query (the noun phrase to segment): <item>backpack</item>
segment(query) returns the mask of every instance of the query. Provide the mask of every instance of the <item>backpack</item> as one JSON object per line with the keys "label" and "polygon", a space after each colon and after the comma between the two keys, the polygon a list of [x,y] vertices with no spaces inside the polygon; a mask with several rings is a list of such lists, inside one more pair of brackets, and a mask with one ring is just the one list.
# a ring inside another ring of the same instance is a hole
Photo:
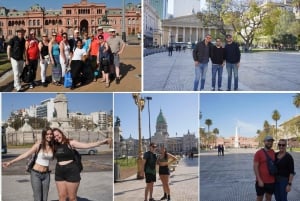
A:
{"label": "backpack", "polygon": [[72,149],[72,150],[74,154],[74,160],[79,169],[80,173],[83,169],[83,164],[82,166],[81,156],[77,150],[76,149]]}
{"label": "backpack", "polygon": [[267,153],[263,148],[263,151],[265,154],[267,160],[267,164],[268,170],[270,175],[275,176],[277,174],[278,170],[276,164],[275,166],[275,161],[273,161],[271,157],[267,154]]}
{"label": "backpack", "polygon": [[32,68],[28,65],[26,65],[23,69],[22,73],[20,77],[23,82],[26,83],[31,83],[34,79],[34,73],[33,68]]}
{"label": "backpack", "polygon": [[40,151],[42,144],[40,144],[38,150],[27,159],[26,166],[26,172],[30,173],[34,165],[37,158],[38,152]]}

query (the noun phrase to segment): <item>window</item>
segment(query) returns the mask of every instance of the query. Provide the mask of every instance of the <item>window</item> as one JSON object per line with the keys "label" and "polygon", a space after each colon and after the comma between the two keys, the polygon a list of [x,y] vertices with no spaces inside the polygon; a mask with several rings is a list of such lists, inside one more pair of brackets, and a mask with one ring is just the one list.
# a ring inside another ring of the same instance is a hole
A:
{"label": "window", "polygon": [[102,14],[102,9],[97,9],[97,14]]}
{"label": "window", "polygon": [[37,25],[36,24],[36,20],[33,20],[33,26]]}
{"label": "window", "polygon": [[29,26],[32,26],[32,20],[29,20]]}
{"label": "window", "polygon": [[72,10],[68,10],[70,9],[66,10],[66,14],[69,15],[73,14],[72,13]]}
{"label": "window", "polygon": [[77,25],[77,20],[74,20],[74,25]]}
{"label": "window", "polygon": [[70,20],[71,19],[67,19],[67,25],[71,25]]}
{"label": "window", "polygon": [[40,26],[40,20],[37,20],[37,26]]}

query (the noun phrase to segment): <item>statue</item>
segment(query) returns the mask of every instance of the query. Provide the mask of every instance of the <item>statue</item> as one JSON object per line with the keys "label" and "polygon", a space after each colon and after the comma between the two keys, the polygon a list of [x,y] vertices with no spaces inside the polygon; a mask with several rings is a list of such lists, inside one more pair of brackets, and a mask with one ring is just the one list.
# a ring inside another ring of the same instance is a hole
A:
{"label": "statue", "polygon": [[117,115],[115,123],[115,127],[120,127],[120,119]]}
{"label": "statue", "polygon": [[102,16],[102,22],[105,22],[105,24],[109,24],[109,21],[107,15],[108,11],[106,9],[105,13],[106,14]]}

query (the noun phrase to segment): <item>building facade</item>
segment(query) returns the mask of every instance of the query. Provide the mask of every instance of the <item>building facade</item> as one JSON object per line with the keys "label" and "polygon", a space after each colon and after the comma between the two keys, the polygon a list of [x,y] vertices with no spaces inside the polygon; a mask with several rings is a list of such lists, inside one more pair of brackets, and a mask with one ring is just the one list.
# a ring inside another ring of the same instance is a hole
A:
{"label": "building facade", "polygon": [[[95,33],[98,26],[102,26],[107,29],[111,27],[115,29],[117,33],[121,34],[123,21],[122,18],[122,8],[107,8],[105,3],[91,3],[86,0],[82,0],[78,3],[68,4],[63,5],[61,10],[47,10],[36,4],[32,6],[26,11],[20,11],[12,9],[8,9],[4,7],[0,7],[0,35],[4,35],[5,39],[8,39],[15,35],[17,29],[21,27],[25,29],[27,34],[32,29],[36,30],[37,36],[40,36],[44,31],[50,35],[53,32],[58,32],[61,28],[71,36],[73,35],[73,32],[76,28],[82,32],[85,31],[90,34]],[[125,29],[126,35],[135,35],[141,32],[141,5],[134,5],[130,3],[125,6]]]}
{"label": "building facade", "polygon": [[158,14],[156,10],[151,6],[150,1],[151,0],[144,0],[143,7],[144,7],[143,16],[143,28],[144,40],[143,38],[144,43],[144,47],[154,46],[153,45],[153,36],[155,32],[159,29],[160,25],[160,19]]}

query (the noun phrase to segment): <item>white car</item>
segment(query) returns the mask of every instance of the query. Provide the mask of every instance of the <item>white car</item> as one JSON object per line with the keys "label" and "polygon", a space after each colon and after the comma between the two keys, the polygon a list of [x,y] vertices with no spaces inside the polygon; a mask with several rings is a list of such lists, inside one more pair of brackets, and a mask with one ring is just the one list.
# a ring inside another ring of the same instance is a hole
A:
{"label": "white car", "polygon": [[97,149],[93,148],[88,148],[90,149],[75,149],[82,155],[86,154],[91,155],[95,155],[97,153]]}

